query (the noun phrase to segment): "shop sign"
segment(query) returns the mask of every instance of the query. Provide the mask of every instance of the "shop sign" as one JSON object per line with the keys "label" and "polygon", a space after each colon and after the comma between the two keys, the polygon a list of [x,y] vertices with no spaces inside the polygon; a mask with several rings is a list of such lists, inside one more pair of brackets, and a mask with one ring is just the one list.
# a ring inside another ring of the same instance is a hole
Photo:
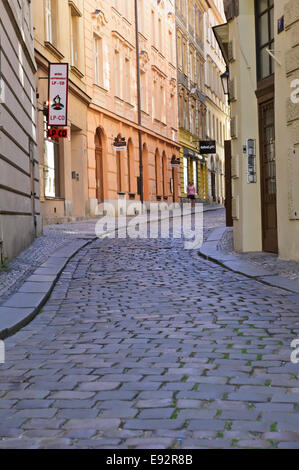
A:
{"label": "shop sign", "polygon": [[67,129],[49,128],[47,131],[47,137],[50,138],[54,139],[59,138],[67,138],[68,136],[68,131]]}
{"label": "shop sign", "polygon": [[48,102],[49,102],[48,125],[51,126],[67,126],[68,97],[68,63],[53,63],[49,65],[49,97]]}
{"label": "shop sign", "polygon": [[200,148],[199,151],[200,154],[216,154],[216,141],[214,140],[210,140],[212,141],[200,141],[199,144]]}

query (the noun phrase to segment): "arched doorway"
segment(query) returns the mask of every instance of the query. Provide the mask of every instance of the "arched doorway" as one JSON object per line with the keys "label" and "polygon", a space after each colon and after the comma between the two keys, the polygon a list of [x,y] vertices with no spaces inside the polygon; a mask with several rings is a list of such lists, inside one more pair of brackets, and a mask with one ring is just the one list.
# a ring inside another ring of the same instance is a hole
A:
{"label": "arched doorway", "polygon": [[96,168],[95,172],[96,182],[96,197],[99,203],[104,201],[104,192],[103,169],[103,157],[104,139],[103,132],[99,127],[96,132],[95,139],[95,160]]}
{"label": "arched doorway", "polygon": [[155,168],[156,196],[158,200],[161,200],[162,195],[161,180],[161,166],[159,150],[157,149],[156,148],[155,157]]}
{"label": "arched doorway", "polygon": [[[174,167],[172,167],[172,180],[171,191],[172,189],[173,203],[178,202],[179,196],[178,187],[179,189],[179,176],[180,168]],[[175,155],[172,155],[172,160],[179,158]]]}
{"label": "arched doorway", "polygon": [[131,194],[136,192],[135,183],[135,173],[134,162],[135,164],[134,157],[134,149],[133,145],[132,140],[130,137],[128,141],[127,154],[127,173],[128,179],[127,177],[128,185],[128,193]]}
{"label": "arched doorway", "polygon": [[[122,179],[123,175],[122,162],[121,153],[120,151],[116,151],[116,168],[117,186],[117,193],[122,193],[123,191],[123,184]],[[121,134],[118,134],[117,139],[121,139]]]}
{"label": "arched doorway", "polygon": [[149,196],[149,178],[148,159],[148,149],[146,143],[144,143],[142,152],[143,158],[143,197],[144,201],[149,201],[150,197]]}
{"label": "arched doorway", "polygon": [[216,200],[216,181],[215,164],[214,159],[215,158],[211,157],[211,196],[214,203]]}
{"label": "arched doorway", "polygon": [[167,157],[165,151],[163,151],[162,158],[162,184],[163,196],[165,200],[168,196],[167,179]]}

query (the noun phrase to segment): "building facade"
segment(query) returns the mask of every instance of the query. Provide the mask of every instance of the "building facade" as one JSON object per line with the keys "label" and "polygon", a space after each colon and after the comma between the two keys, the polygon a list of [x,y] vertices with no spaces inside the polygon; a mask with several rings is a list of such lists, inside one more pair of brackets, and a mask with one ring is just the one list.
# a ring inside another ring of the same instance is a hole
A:
{"label": "building facade", "polygon": [[219,29],[216,33],[229,66],[230,78],[230,94],[232,118],[231,125],[234,237],[235,249],[239,251],[266,251],[279,253],[280,258],[299,261],[299,192],[298,188],[299,160],[299,0],[232,1],[226,0],[225,6],[228,23]]}
{"label": "building facade", "polygon": [[[35,58],[37,65],[36,85],[38,109],[37,124],[37,133],[40,162],[40,185],[42,212],[44,219],[44,223],[62,222],[72,220],[79,220],[88,216],[88,179],[87,146],[87,113],[89,104],[91,100],[86,92],[87,88],[85,75],[84,36],[84,0],[33,0],[34,41],[35,47]],[[69,63],[69,73],[68,120],[67,125],[68,139],[47,139],[48,84],[49,68],[49,63]]]}
{"label": "building facade", "polygon": [[179,137],[181,162],[180,175],[180,186],[182,200],[187,197],[188,182],[192,181],[196,189],[196,199],[205,202],[208,198],[208,173],[207,158],[199,153],[199,140],[206,138],[206,114],[205,79],[204,69],[205,65],[204,38],[204,13],[209,9],[208,2],[200,0],[176,0],[176,31],[177,53],[178,79]]}
{"label": "building facade", "polygon": [[6,258],[11,259],[28,246],[36,236],[40,235],[42,230],[39,195],[39,172],[36,139],[36,112],[35,79],[36,65],[34,57],[32,16],[31,11],[31,2],[27,0],[3,0],[0,4],[0,166],[0,265],[4,262]]}
{"label": "building facade", "polygon": [[[93,98],[88,111],[88,142],[87,146],[89,211],[92,216],[98,212],[98,203],[109,202],[115,206],[118,199],[129,201],[131,211],[135,212],[140,210],[140,175],[139,132],[141,132],[141,143],[143,174],[143,199],[145,203],[154,202],[177,202],[179,197],[179,171],[170,164],[172,157],[179,156],[177,112],[177,81],[175,43],[175,15],[174,0],[138,0],[140,83],[140,101],[138,100],[136,39],[136,18],[134,1],[126,2],[115,0],[85,0],[84,5],[87,94]],[[113,146],[115,139],[124,139],[127,147],[122,151],[116,151]],[[138,118],[138,106],[140,102],[140,122]]]}
{"label": "building facade", "polygon": [[223,4],[223,0],[211,0],[209,10],[204,14],[205,34],[205,84],[206,96],[207,118],[206,134],[207,140],[216,140],[216,154],[208,156],[208,197],[210,202],[223,203],[225,195],[224,176],[225,171],[224,150],[224,144],[225,140],[229,139],[229,129],[230,119],[228,103],[222,85],[220,76],[225,72],[226,68],[225,62],[220,48],[217,42],[212,27],[226,22]]}

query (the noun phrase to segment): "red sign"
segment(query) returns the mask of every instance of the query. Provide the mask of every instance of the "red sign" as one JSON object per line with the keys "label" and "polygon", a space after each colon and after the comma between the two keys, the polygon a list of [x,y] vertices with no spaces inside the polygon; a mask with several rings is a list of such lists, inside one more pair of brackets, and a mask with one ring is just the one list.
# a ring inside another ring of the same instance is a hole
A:
{"label": "red sign", "polygon": [[53,64],[53,63],[49,65],[49,109],[48,122],[49,126],[67,126],[68,90],[68,63],[59,63]]}
{"label": "red sign", "polygon": [[67,138],[68,136],[68,131],[69,130],[65,129],[50,128],[47,132],[47,137],[50,138]]}

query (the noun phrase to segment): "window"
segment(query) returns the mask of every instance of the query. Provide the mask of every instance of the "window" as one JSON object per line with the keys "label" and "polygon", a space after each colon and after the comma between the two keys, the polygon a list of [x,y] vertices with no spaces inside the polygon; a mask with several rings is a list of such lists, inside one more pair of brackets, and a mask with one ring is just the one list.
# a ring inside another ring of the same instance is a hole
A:
{"label": "window", "polygon": [[169,59],[170,63],[173,63],[174,62],[173,53],[173,38],[172,33],[173,32],[169,31]]}
{"label": "window", "polygon": [[55,198],[60,196],[59,187],[59,145],[57,139],[47,139],[47,121],[45,116],[44,118],[44,136],[45,140],[44,151],[44,193],[45,197]]}
{"label": "window", "polygon": [[273,60],[266,49],[274,50],[274,0],[265,0],[259,1],[255,0],[256,27],[256,33],[257,65],[257,77],[258,81],[262,80],[274,73],[274,64]]}
{"label": "window", "polygon": [[131,88],[130,73],[130,61],[127,59],[125,59],[125,79],[124,83],[125,91],[125,98],[124,96],[125,101],[130,102],[131,98],[131,94],[130,92]]}
{"label": "window", "polygon": [[195,160],[194,159],[192,163],[193,177],[193,182],[195,187],[196,193],[197,195],[198,193],[198,176],[197,165],[197,161]]}
{"label": "window", "polygon": [[215,117],[213,116],[212,120],[213,124],[212,131],[212,137],[215,141],[216,137],[215,128]]}
{"label": "window", "polygon": [[180,127],[183,127],[184,123],[184,98],[182,92],[179,96],[179,123]]}
{"label": "window", "polygon": [[120,76],[120,56],[118,51],[116,50],[115,49],[114,58],[114,76],[115,92],[115,96],[121,98]]}
{"label": "window", "polygon": [[46,0],[46,41],[50,42],[51,43],[53,42],[52,25],[52,0]]}
{"label": "window", "polygon": [[161,114],[160,112],[161,121],[164,123],[166,123],[166,97],[164,83],[160,88],[160,100],[161,106],[160,105]]}
{"label": "window", "polygon": [[102,40],[99,36],[94,36],[94,68],[95,84],[102,86],[103,84],[103,49]]}
{"label": "window", "polygon": [[195,134],[196,132],[196,108],[194,104],[191,107],[191,117],[190,130],[192,134]]}
{"label": "window", "polygon": [[178,33],[177,40],[177,44],[178,62],[178,67],[181,71],[182,69],[182,39],[180,35]]}
{"label": "window", "polygon": [[123,4],[123,8],[124,8],[123,12],[123,16],[128,20],[129,20],[129,3],[128,1],[124,1]]}
{"label": "window", "polygon": [[183,166],[184,184],[184,192],[187,193],[188,187],[188,159],[189,158],[185,157],[183,159]]}
{"label": "window", "polygon": [[158,23],[158,29],[159,39],[158,37],[159,43],[158,48],[161,53],[163,50],[163,37],[162,26],[162,22],[161,18],[159,18]]}
{"label": "window", "polygon": [[71,65],[74,66],[79,69],[79,17],[75,11],[71,7],[71,22],[70,26],[71,32]]}
{"label": "window", "polygon": [[220,140],[221,146],[223,143],[222,128],[222,124],[220,121]]}
{"label": "window", "polygon": [[202,117],[202,113],[200,108],[199,107],[198,116],[198,133],[197,133],[200,138],[202,138],[203,137],[202,132],[202,124],[203,126]]}
{"label": "window", "polygon": [[138,22],[139,30],[140,32],[144,32],[144,7],[143,0],[139,0],[138,5]]}
{"label": "window", "polygon": [[186,19],[186,0],[182,0],[182,13],[183,19]]}
{"label": "window", "polygon": [[147,107],[147,90],[146,77],[146,73],[142,71],[141,72],[140,78],[141,86],[141,107],[142,111],[147,112],[148,112]]}
{"label": "window", "polygon": [[186,40],[183,39],[183,71],[185,75],[188,75],[188,68],[187,51],[187,44]]}
{"label": "window", "polygon": [[185,97],[184,106],[184,128],[187,130],[189,130],[189,101],[187,97]]}
{"label": "window", "polygon": [[201,72],[200,63],[200,59],[198,55],[197,54],[196,63],[196,72],[197,84],[199,91],[201,88],[201,75],[200,77]]}
{"label": "window", "polygon": [[188,4],[188,8],[189,24],[189,28],[192,35],[194,32],[194,6],[192,0],[189,0]]}
{"label": "window", "polygon": [[194,82],[193,75],[193,60],[194,54],[193,56],[193,51],[190,47],[189,58],[190,56],[190,78],[191,82]]}
{"label": "window", "polygon": [[57,21],[57,11],[58,5],[57,0],[46,0],[45,9],[45,38],[46,42],[48,42],[52,44],[57,45],[57,29],[56,25]]}
{"label": "window", "polygon": [[152,37],[152,43],[155,48],[156,46],[156,32],[155,17],[155,13],[152,9],[152,12],[151,17],[152,15],[151,21]]}

